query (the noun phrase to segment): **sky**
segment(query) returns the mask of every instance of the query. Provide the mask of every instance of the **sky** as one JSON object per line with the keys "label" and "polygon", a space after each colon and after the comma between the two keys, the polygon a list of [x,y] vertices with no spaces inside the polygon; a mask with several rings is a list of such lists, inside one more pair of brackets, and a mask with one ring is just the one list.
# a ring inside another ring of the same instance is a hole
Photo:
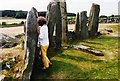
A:
{"label": "sky", "polygon": [[[101,5],[100,6],[101,11],[100,9],[100,15],[105,15],[109,16],[113,14],[116,15],[118,14],[118,3],[120,0],[66,0],[67,4],[67,11],[73,13],[71,12],[75,13],[83,11],[87,11],[88,16],[91,8],[93,2],[94,3]],[[32,8],[30,7],[34,7],[39,11],[47,11],[47,5],[48,5],[50,0],[0,0],[0,10],[23,10],[28,11]]]}

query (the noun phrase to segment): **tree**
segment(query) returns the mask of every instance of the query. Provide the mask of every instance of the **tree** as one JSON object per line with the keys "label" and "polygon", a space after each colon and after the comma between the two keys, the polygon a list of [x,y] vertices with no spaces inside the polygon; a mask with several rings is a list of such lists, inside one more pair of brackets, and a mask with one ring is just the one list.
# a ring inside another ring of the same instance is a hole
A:
{"label": "tree", "polygon": [[26,12],[21,11],[17,11],[16,14],[15,18],[26,18],[27,14]]}
{"label": "tree", "polygon": [[98,18],[106,18],[107,20],[108,17],[104,15],[102,15]]}
{"label": "tree", "polygon": [[15,17],[16,13],[16,11],[12,10],[2,10],[4,11],[0,11],[2,14],[1,16],[4,17]]}

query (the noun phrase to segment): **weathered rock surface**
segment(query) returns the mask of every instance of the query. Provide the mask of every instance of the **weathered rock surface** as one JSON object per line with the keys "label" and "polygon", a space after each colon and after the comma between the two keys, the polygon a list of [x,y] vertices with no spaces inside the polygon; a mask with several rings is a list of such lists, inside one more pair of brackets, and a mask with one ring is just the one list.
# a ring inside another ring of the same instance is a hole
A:
{"label": "weathered rock surface", "polygon": [[[52,0],[49,4],[47,8],[47,14],[46,15],[48,28],[49,36],[49,46],[50,48],[54,48],[56,45],[56,48],[60,48],[61,46],[62,41],[61,43],[62,37],[62,23],[61,18],[63,17],[61,17],[60,2],[56,1],[57,0]],[[56,37],[54,41],[54,36],[53,35],[55,29],[55,35]],[[55,44],[54,42],[55,40]]]}
{"label": "weathered rock surface", "polygon": [[69,31],[68,34],[68,43],[71,43],[76,40],[76,35],[74,31]]}
{"label": "weathered rock surface", "polygon": [[82,11],[80,14],[80,24],[81,28],[80,37],[82,39],[87,39],[89,36],[87,24],[87,11]]}
{"label": "weathered rock surface", "polygon": [[90,36],[96,36],[98,31],[99,17],[100,9],[100,5],[93,3],[91,9],[89,17],[88,27],[90,32]]}
{"label": "weathered rock surface", "polygon": [[62,43],[68,43],[68,36],[67,38],[68,34],[68,30],[67,17],[67,9],[66,0],[62,0],[60,3],[61,14],[62,18]]}
{"label": "weathered rock surface", "polygon": [[33,68],[35,56],[36,52],[37,44],[38,37],[37,39],[38,36],[36,31],[38,26],[37,20],[36,16],[37,18],[37,11],[33,6],[32,9],[28,12],[27,17],[26,25],[25,28],[26,26],[25,30],[26,28],[25,35],[26,38],[25,43],[25,60],[24,58],[25,64],[25,70],[23,72],[22,81],[30,81],[31,76]]}
{"label": "weathered rock surface", "polygon": [[18,43],[18,39],[14,37],[9,36],[5,34],[1,33],[0,36],[0,47],[3,48],[10,48],[16,46]]}
{"label": "weathered rock surface", "polygon": [[[67,47],[69,49],[81,50],[96,55],[96,56],[104,56],[104,54],[102,52],[92,49],[91,47],[85,46],[84,45],[72,45]],[[66,47],[65,48],[66,48]]]}
{"label": "weathered rock surface", "polygon": [[81,32],[80,23],[80,17],[79,13],[77,13],[76,17],[75,30],[76,39],[80,39],[80,30]]}

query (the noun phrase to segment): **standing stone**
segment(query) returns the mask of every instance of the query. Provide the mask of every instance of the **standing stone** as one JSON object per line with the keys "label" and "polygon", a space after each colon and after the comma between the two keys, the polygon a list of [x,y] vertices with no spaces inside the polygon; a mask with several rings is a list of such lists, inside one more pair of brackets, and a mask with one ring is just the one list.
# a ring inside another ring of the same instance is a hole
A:
{"label": "standing stone", "polygon": [[80,37],[79,35],[80,33],[80,22],[79,11],[76,16],[76,20],[75,27],[75,34],[77,39],[81,38]]}
{"label": "standing stone", "polygon": [[85,39],[89,37],[87,24],[87,11],[84,11],[80,13],[80,20],[81,32],[81,37],[79,38],[84,39]]}
{"label": "standing stone", "polygon": [[67,17],[67,11],[66,0],[64,0],[60,2],[61,13],[62,19],[62,42],[63,44],[68,42],[68,30]]}
{"label": "standing stone", "polygon": [[61,46],[62,42],[62,19],[61,15],[60,2],[57,2],[58,8],[57,6],[57,11],[56,15],[57,13],[56,24],[56,47],[58,50]]}
{"label": "standing stone", "polygon": [[55,2],[50,2],[47,7],[47,11],[46,16],[48,28],[49,38],[49,46],[50,48],[55,46],[54,41],[53,32],[54,34],[54,28],[56,20],[56,13],[57,9],[56,11],[57,3]]}
{"label": "standing stone", "polygon": [[[47,20],[48,29],[49,35],[49,44],[50,42],[49,47],[53,47],[52,48],[56,46],[56,48],[60,48],[61,47],[62,33],[62,28],[61,13],[60,6],[60,2],[56,1],[57,0],[52,0],[49,4],[47,9],[48,9],[46,16]],[[53,35],[54,29],[56,26],[56,30],[55,33],[56,31],[56,35],[55,41],[54,39]],[[56,42],[54,44],[54,41]]]}
{"label": "standing stone", "polygon": [[26,32],[26,22],[25,20],[24,27],[24,35]]}
{"label": "standing stone", "polygon": [[37,36],[38,36],[36,31],[38,26],[37,21],[37,17],[36,19],[37,15],[37,10],[36,9],[32,7],[32,9],[28,12],[27,17],[26,25],[26,29],[25,34],[26,32],[25,37],[26,35],[25,46],[25,70],[23,72],[22,81],[30,81],[30,78],[32,73],[33,67],[35,56],[37,44],[37,40],[38,40]]}
{"label": "standing stone", "polygon": [[99,17],[100,9],[100,5],[96,4],[93,3],[91,9],[89,17],[89,21],[88,25],[90,34],[90,36],[96,36],[97,34],[99,21]]}

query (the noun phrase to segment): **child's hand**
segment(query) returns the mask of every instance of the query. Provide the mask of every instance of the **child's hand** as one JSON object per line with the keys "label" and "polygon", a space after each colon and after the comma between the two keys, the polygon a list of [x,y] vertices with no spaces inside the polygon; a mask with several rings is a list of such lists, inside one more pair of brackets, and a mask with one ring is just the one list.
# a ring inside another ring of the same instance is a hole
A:
{"label": "child's hand", "polygon": [[38,26],[37,31],[37,33],[40,34],[40,28]]}

